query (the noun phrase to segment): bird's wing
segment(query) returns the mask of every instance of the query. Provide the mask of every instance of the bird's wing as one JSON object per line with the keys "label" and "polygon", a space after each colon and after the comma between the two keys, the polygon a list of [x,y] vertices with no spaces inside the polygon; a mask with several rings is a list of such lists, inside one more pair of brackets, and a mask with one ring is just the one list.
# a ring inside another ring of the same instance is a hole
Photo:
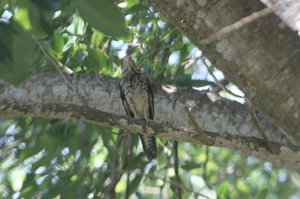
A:
{"label": "bird's wing", "polygon": [[121,81],[119,84],[120,95],[122,102],[124,108],[128,117],[134,117],[134,114],[130,108],[130,107],[126,98],[123,88],[121,84]]}
{"label": "bird's wing", "polygon": [[[143,148],[146,155],[149,160],[155,159],[157,156],[157,146],[155,141],[155,137],[153,136],[140,135],[142,143]],[[153,120],[154,118],[154,98],[151,85],[148,79],[146,77],[146,87],[148,95],[148,103],[149,109],[148,107],[149,113],[149,119]]]}
{"label": "bird's wing", "polygon": [[149,81],[147,77],[146,79],[146,83],[148,96],[149,102],[148,101],[149,107],[149,119],[152,119],[153,121],[154,117],[154,98],[150,82]]}

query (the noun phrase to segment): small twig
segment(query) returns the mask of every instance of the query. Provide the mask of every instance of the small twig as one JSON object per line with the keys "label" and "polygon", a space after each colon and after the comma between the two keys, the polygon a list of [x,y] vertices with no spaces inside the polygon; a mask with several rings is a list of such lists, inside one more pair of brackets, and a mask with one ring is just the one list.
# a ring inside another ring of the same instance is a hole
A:
{"label": "small twig", "polygon": [[20,145],[21,143],[26,141],[26,139],[20,139],[13,142],[3,144],[5,145],[0,146],[0,150],[2,151],[6,151],[11,149],[15,147]]}
{"label": "small twig", "polygon": [[51,54],[44,49],[44,48],[38,40],[33,36],[33,37],[35,41],[36,42],[43,53],[47,58],[56,68],[56,69],[60,71],[59,69],[62,69],[65,73],[69,74],[69,75],[74,73],[75,72],[68,67],[64,65]]}
{"label": "small twig", "polygon": [[205,67],[206,67],[208,72],[213,78],[216,83],[221,89],[234,96],[239,98],[243,98],[245,97],[236,94],[231,91],[224,86],[221,82],[221,81],[218,80],[210,69],[209,67],[205,62],[204,60],[203,63]]}
{"label": "small twig", "polygon": [[208,145],[213,145],[213,140],[207,137],[209,136],[205,135],[203,131],[197,123],[189,107],[185,107],[185,110],[190,120],[198,133],[199,136],[201,141],[205,144]]}
{"label": "small twig", "polygon": [[258,19],[259,18],[269,15],[269,14],[274,12],[278,7],[279,6],[275,5],[263,9],[257,12],[255,12],[248,16],[243,18],[236,22],[230,25],[223,28],[217,32],[204,39],[202,39],[199,43],[203,45],[209,44],[224,37],[226,35],[235,30],[237,30],[254,21]]}
{"label": "small twig", "polygon": [[[179,168],[178,153],[178,142],[176,141],[173,142],[174,159],[174,169],[176,180],[177,183],[180,184],[181,184],[181,182],[179,174]],[[180,188],[177,188],[177,195],[178,199],[182,199],[182,193]]]}
{"label": "small twig", "polygon": [[256,128],[263,138],[265,142],[267,150],[273,154],[277,154],[277,156],[280,152],[280,148],[279,150],[278,148],[273,146],[269,140],[266,134],[262,128],[261,127],[258,119],[253,107],[250,106],[251,116],[252,119]]}
{"label": "small twig", "polygon": [[[219,81],[226,89],[226,86],[230,83],[229,80],[225,79],[219,80]],[[212,92],[217,93],[218,93],[223,90],[219,85],[218,87],[214,88],[213,88]]]}
{"label": "small twig", "polygon": [[[144,43],[141,41],[140,42],[140,38],[137,32],[134,32],[134,35],[138,42],[138,48],[141,54],[145,54],[147,51],[143,46],[142,44]],[[133,44],[132,45],[133,47]]]}
{"label": "small twig", "polygon": [[76,84],[76,89],[74,88],[72,84],[67,78],[61,71],[61,69],[66,73],[69,75],[73,75],[73,79],[76,79],[77,77],[76,72],[75,74],[73,70],[64,65],[51,54],[47,52],[39,41],[33,36],[33,38],[38,45],[41,50],[46,57],[55,67],[59,73],[63,78],[69,87],[74,91],[75,91],[80,100],[83,104],[88,104],[88,101],[79,93],[78,84]]}
{"label": "small twig", "polygon": [[202,57],[202,51],[198,50],[195,54],[182,63],[181,66],[184,67],[185,70],[189,68],[191,66],[199,59]]}
{"label": "small twig", "polygon": [[61,71],[60,68],[66,72],[68,74],[73,74],[73,71],[69,68],[65,66],[60,62],[53,56],[46,51],[43,47],[42,45],[35,36],[32,36],[34,40],[37,44],[41,50],[42,52],[46,57],[55,67],[63,78],[70,88],[74,89],[73,85],[72,85]]}

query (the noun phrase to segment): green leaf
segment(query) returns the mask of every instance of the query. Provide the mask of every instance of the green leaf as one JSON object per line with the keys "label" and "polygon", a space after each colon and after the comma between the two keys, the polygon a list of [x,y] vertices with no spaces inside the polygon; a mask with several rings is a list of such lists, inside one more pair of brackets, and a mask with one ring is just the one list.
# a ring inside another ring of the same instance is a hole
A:
{"label": "green leaf", "polygon": [[38,147],[30,147],[32,148],[27,148],[22,151],[19,156],[20,161],[21,160],[25,160],[25,159],[33,156],[40,152],[42,150]]}
{"label": "green leaf", "polygon": [[30,10],[29,15],[30,20],[32,28],[32,32],[36,37],[40,39],[45,38],[48,36],[48,35],[43,28],[42,21],[42,11],[38,9],[38,8],[35,4],[31,3],[28,4],[28,9]]}
{"label": "green leaf", "polygon": [[184,44],[180,41],[179,41],[177,42],[176,42],[172,44],[167,45],[163,48],[167,48],[173,50],[179,50],[183,48]]}
{"label": "green leaf", "polygon": [[192,87],[201,87],[209,85],[214,86],[216,86],[217,85],[213,82],[205,80],[193,80],[191,79],[191,75],[189,74],[184,74],[177,76],[173,81],[177,86]]}
{"label": "green leaf", "polygon": [[229,194],[228,196],[230,190],[229,189],[229,182],[227,181],[223,181],[221,185],[218,187],[217,192],[218,196],[224,196],[226,198],[229,196]]}
{"label": "green leaf", "polygon": [[60,7],[61,9],[61,5],[63,1],[59,0],[42,0],[44,1],[37,0],[31,0],[31,2],[37,6],[40,10],[53,11],[59,10]]}
{"label": "green leaf", "polygon": [[213,82],[205,80],[191,80],[190,85],[190,86],[197,87],[201,87],[209,85],[212,86],[216,87],[217,85]]}
{"label": "green leaf", "polygon": [[127,0],[127,8],[130,8],[135,5],[139,3],[139,0]]}
{"label": "green leaf", "polygon": [[124,12],[125,17],[127,14],[135,13],[141,11],[146,11],[148,8],[145,6],[141,4],[138,4],[134,5]]}
{"label": "green leaf", "polygon": [[99,31],[95,29],[92,29],[93,33],[92,34],[91,41],[91,45],[95,47],[97,47],[101,41],[101,40],[104,36],[103,33],[102,33]]}
{"label": "green leaf", "polygon": [[84,62],[84,65],[88,67],[91,70],[96,71],[100,67],[102,68],[107,66],[107,62],[106,58],[102,52],[98,49],[93,48],[89,49],[87,58],[86,59]]}
{"label": "green leaf", "polygon": [[[139,0],[128,0],[126,1],[125,1],[121,3],[120,3],[117,5],[121,8],[128,8],[125,11],[124,15],[126,16],[128,14],[132,12],[140,11],[139,10],[139,9],[134,11],[134,10],[131,9],[134,8],[134,9],[138,8],[139,7],[141,8],[142,7],[147,9],[147,7],[139,3]],[[134,7],[135,7],[137,7],[135,8]]]}
{"label": "green leaf", "polygon": [[30,67],[32,61],[33,49],[34,45],[33,40],[30,34],[22,29],[18,24],[13,21],[9,24],[0,23],[0,77],[9,82],[15,85],[17,85],[23,81],[27,76],[30,72],[31,68]]}
{"label": "green leaf", "polygon": [[46,155],[44,156],[39,160],[36,162],[32,164],[32,171],[34,171],[40,167],[42,166],[46,166],[46,168],[48,164],[49,166],[52,158],[52,157],[48,155],[48,156]]}
{"label": "green leaf", "polygon": [[36,191],[36,187],[35,185],[31,185],[26,187],[25,187],[21,190],[20,194],[20,198],[24,198],[22,197],[28,198],[32,198],[32,197]]}
{"label": "green leaf", "polygon": [[267,197],[269,190],[265,188],[265,189],[260,190],[257,194],[256,192],[256,197],[255,198],[259,199],[263,198],[267,198]]}
{"label": "green leaf", "polygon": [[61,54],[63,52],[64,44],[64,39],[62,33],[58,31],[55,31],[51,40],[51,47],[54,52],[58,54]]}
{"label": "green leaf", "polygon": [[130,196],[133,192],[137,190],[138,186],[140,183],[143,177],[143,175],[137,175],[131,182],[129,187],[128,196]]}
{"label": "green leaf", "polygon": [[85,32],[85,23],[81,17],[77,16],[73,19],[73,20],[71,24],[68,26],[66,30],[73,35],[83,35]]}
{"label": "green leaf", "polygon": [[199,163],[191,162],[192,161],[188,161],[184,162],[184,164],[180,167],[183,169],[189,171],[196,168],[199,168]]}
{"label": "green leaf", "polygon": [[111,36],[114,37],[122,36],[126,36],[126,31],[124,19],[123,19],[119,10],[115,4],[110,0],[75,0],[74,3],[79,12],[81,17],[89,23],[90,25],[106,34]]}
{"label": "green leaf", "polygon": [[24,8],[18,8],[15,13],[14,15],[14,19],[25,29],[23,30],[27,30],[27,31],[31,29],[32,28],[31,25],[29,17],[29,14],[28,9]]}
{"label": "green leaf", "polygon": [[51,177],[50,176],[46,176],[43,180],[42,184],[39,185],[39,189],[43,190],[46,189],[51,186]]}
{"label": "green leaf", "polygon": [[237,184],[237,188],[241,191],[247,194],[249,194],[251,190],[250,189],[246,183],[242,180],[238,180]]}
{"label": "green leaf", "polygon": [[8,0],[1,0],[0,3],[0,13],[6,4],[7,4]]}
{"label": "green leaf", "polygon": [[114,146],[115,142],[114,144],[112,137],[112,134],[108,133],[101,133],[101,136],[103,141],[104,147],[109,151],[107,152],[111,153],[115,150]]}

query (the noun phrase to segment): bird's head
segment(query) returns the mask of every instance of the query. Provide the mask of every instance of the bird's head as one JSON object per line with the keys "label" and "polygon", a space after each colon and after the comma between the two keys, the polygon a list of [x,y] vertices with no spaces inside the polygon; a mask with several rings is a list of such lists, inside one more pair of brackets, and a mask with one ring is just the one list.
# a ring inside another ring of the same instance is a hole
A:
{"label": "bird's head", "polygon": [[126,70],[130,70],[135,68],[136,66],[134,62],[131,57],[131,56],[128,55],[126,56],[122,59],[121,66],[122,73],[126,71]]}

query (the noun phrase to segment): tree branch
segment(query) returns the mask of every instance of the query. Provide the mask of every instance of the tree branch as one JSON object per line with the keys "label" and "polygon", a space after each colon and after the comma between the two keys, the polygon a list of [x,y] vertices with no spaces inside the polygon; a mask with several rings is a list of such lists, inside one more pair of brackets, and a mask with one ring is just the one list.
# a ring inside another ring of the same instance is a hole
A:
{"label": "tree branch", "polygon": [[294,145],[262,114],[258,111],[257,116],[261,127],[268,137],[271,144],[281,152],[277,155],[273,154],[268,151],[266,147],[265,142],[258,131],[251,117],[251,112],[246,106],[233,101],[225,100],[220,100],[212,103],[208,98],[205,93],[190,89],[178,88],[176,92],[172,93],[168,93],[158,87],[154,87],[155,105],[156,114],[154,120],[147,124],[143,119],[139,120],[127,118],[125,113],[119,96],[118,83],[117,79],[89,74],[80,74],[75,78],[67,76],[68,79],[76,89],[76,92],[68,86],[63,78],[57,73],[37,73],[32,75],[22,84],[17,88],[7,84],[0,80],[0,117],[20,117],[29,116],[45,118],[58,118],[63,119],[70,118],[80,119],[89,122],[122,128],[130,132],[135,132],[160,136],[170,139],[180,141],[203,144],[202,136],[194,126],[190,124],[189,117],[185,110],[187,106],[193,110],[193,116],[201,129],[203,134],[213,141],[214,146],[233,148],[248,155],[254,155],[262,159],[293,170],[300,171],[300,154],[299,156],[300,146]]}

